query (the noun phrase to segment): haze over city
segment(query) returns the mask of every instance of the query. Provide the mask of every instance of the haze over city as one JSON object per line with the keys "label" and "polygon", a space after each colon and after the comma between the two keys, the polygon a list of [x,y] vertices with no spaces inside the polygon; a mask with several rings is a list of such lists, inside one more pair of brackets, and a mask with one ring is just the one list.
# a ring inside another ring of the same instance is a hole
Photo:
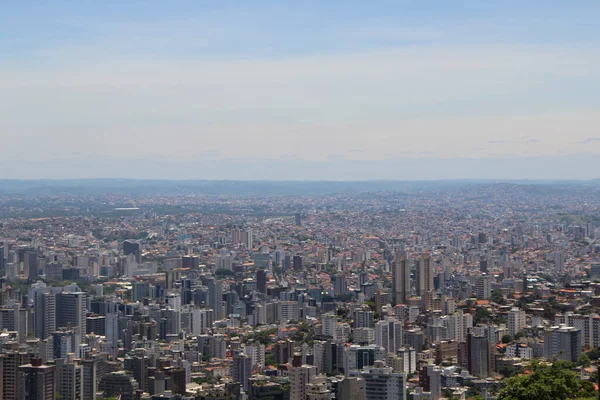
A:
{"label": "haze over city", "polygon": [[3,144],[0,178],[105,178],[321,180],[494,178],[499,179],[596,179],[595,164],[600,148],[600,83],[597,18],[600,8],[598,1],[559,2],[555,1],[452,2],[430,1],[366,2],[331,1],[283,2],[267,1],[233,2],[162,1],[80,2],[5,3],[1,14],[0,65],[0,138]]}
{"label": "haze over city", "polygon": [[600,400],[600,145],[600,1],[519,0],[355,1],[53,0],[3,3],[0,17],[0,400]]}

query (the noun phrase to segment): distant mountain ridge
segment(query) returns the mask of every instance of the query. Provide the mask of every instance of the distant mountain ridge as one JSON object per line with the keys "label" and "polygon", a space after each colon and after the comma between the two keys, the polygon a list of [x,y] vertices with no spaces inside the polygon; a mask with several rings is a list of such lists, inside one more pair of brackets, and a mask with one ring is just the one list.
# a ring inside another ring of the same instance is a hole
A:
{"label": "distant mountain ridge", "polygon": [[106,193],[137,195],[155,195],[170,196],[186,194],[237,196],[278,196],[301,195],[321,195],[345,193],[388,192],[402,192],[407,193],[454,189],[477,186],[499,186],[503,185],[552,189],[573,189],[579,187],[600,187],[600,179],[586,180],[548,180],[449,180],[413,181],[387,180],[352,181],[265,181],[205,180],[162,180],[116,179],[107,178],[103,179],[20,180],[0,180],[0,194],[7,195],[42,196],[65,194],[78,195],[95,195]]}

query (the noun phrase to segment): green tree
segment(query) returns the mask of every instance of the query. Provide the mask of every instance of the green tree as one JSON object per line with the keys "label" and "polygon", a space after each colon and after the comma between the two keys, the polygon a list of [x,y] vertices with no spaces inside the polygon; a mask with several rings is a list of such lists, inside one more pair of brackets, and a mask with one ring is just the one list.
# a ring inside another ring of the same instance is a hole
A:
{"label": "green tree", "polygon": [[502,305],[506,304],[506,301],[501,291],[499,290],[495,290],[493,291],[492,292],[492,301],[495,303]]}
{"label": "green tree", "polygon": [[600,348],[596,348],[591,350],[586,353],[591,361],[591,359],[592,359],[596,360],[600,358]]}
{"label": "green tree", "polygon": [[510,343],[512,339],[510,335],[508,334],[504,334],[506,335],[503,335],[501,339],[502,343],[506,344]]}
{"label": "green tree", "polygon": [[230,270],[222,268],[221,269],[217,269],[215,272],[215,276],[218,278],[222,278],[228,276],[233,276],[234,274],[234,272]]}
{"label": "green tree", "polygon": [[588,367],[591,365],[591,361],[589,356],[585,353],[582,353],[579,357],[577,363],[579,365],[584,367]]}
{"label": "green tree", "polygon": [[481,307],[476,310],[475,315],[473,319],[473,321],[475,325],[482,322],[489,320],[491,316],[491,312],[488,309]]}
{"label": "green tree", "polygon": [[575,372],[571,370],[572,364],[564,362],[556,362],[550,365],[542,363],[538,361],[533,361],[528,368],[530,373],[513,377],[505,380],[505,386],[498,395],[498,400],[541,400],[545,399],[558,400],[563,400],[577,398],[584,398],[594,396],[594,386],[589,382],[580,380]]}

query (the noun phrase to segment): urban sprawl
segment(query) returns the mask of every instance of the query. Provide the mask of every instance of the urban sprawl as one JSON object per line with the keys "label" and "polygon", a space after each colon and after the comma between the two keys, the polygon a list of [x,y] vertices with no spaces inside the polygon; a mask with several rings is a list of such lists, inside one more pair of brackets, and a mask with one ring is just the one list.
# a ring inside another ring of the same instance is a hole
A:
{"label": "urban sprawl", "polygon": [[511,377],[525,376],[537,368],[556,366],[572,372],[582,393],[595,396],[600,340],[600,185],[472,182],[411,187],[407,190],[345,191],[312,194],[208,195],[191,191],[146,194],[108,193],[29,192],[0,194],[0,400],[172,399],[257,400],[501,399]]}

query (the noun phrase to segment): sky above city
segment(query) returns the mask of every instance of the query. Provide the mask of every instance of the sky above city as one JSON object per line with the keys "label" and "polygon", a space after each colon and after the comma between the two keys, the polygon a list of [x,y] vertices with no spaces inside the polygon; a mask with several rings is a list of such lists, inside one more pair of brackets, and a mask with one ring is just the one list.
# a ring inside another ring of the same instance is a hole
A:
{"label": "sky above city", "polygon": [[3,5],[0,15],[0,178],[73,178],[252,179],[306,180],[507,178],[514,179],[579,179],[600,178],[596,167],[600,149],[600,1],[355,1],[63,1],[11,2]]}

